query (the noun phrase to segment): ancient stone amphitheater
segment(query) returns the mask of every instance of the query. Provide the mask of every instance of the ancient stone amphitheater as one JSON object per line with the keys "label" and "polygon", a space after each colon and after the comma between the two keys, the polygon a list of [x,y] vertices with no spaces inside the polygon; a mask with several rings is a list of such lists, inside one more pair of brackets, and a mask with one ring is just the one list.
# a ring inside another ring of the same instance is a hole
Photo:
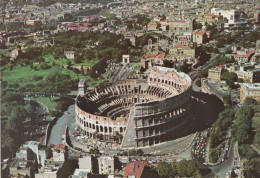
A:
{"label": "ancient stone amphitheater", "polygon": [[173,69],[162,67],[152,67],[147,80],[126,80],[109,83],[95,87],[93,90],[86,92],[84,86],[84,82],[79,83],[79,93],[75,103],[76,117],[76,124],[82,134],[90,138],[95,139],[120,143],[122,148],[139,147],[146,147],[158,144],[181,137],[184,133],[191,116],[189,111],[191,107],[191,80],[189,76],[183,73],[180,73]]}

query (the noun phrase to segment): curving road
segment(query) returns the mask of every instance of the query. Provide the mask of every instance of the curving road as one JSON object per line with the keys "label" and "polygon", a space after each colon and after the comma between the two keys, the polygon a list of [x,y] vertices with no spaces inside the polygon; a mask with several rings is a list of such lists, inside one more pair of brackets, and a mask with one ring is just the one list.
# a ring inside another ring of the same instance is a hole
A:
{"label": "curving road", "polygon": [[75,106],[74,104],[70,106],[69,106],[68,110],[64,112],[64,114],[58,119],[56,123],[53,127],[51,131],[51,133],[48,141],[48,145],[53,144],[63,144],[62,141],[62,135],[65,127],[68,126],[69,130],[69,133],[72,133],[75,127]]}
{"label": "curving road", "polygon": [[236,158],[234,148],[235,150],[235,146],[234,143],[232,143],[228,154],[228,157],[223,163],[216,166],[210,168],[212,171],[211,175],[208,176],[211,177],[216,176],[221,178],[226,177],[226,174],[231,172],[234,164],[234,162]]}

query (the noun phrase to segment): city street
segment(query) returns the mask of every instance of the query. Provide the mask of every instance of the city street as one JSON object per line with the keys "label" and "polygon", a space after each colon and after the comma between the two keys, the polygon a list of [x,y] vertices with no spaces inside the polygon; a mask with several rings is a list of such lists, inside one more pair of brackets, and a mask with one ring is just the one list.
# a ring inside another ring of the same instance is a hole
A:
{"label": "city street", "polygon": [[70,135],[74,130],[75,126],[75,106],[74,104],[70,106],[69,106],[68,110],[64,112],[64,114],[59,118],[58,119],[56,123],[53,127],[51,131],[51,133],[48,141],[48,145],[53,144],[63,144],[62,141],[62,135],[65,127],[67,126],[69,127],[69,131]]}
{"label": "city street", "polygon": [[211,169],[213,174],[211,174],[213,175],[208,177],[211,177],[216,176],[220,178],[224,178],[226,175],[226,173],[230,173],[232,170],[234,164],[235,158],[236,158],[234,148],[235,150],[234,143],[232,143],[229,150],[228,157],[224,162],[216,166],[209,168]]}

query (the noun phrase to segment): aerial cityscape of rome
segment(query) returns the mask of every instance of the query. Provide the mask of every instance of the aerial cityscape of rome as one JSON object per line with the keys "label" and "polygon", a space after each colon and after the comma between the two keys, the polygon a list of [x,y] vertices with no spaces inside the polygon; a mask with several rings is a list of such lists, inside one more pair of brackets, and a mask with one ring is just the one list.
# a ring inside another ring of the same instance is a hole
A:
{"label": "aerial cityscape of rome", "polygon": [[0,0],[1,124],[1,178],[176,178],[184,177],[203,178],[260,178],[260,0]]}

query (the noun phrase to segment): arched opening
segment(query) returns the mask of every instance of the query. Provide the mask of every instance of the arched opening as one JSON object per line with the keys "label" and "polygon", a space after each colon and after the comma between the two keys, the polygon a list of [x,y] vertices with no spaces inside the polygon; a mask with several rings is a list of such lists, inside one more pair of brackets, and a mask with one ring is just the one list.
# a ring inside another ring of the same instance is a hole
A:
{"label": "arched opening", "polygon": [[100,131],[103,132],[103,126],[100,126]]}
{"label": "arched opening", "polygon": [[121,126],[120,128],[120,133],[124,132],[123,131],[123,128]]}
{"label": "arched opening", "polygon": [[113,128],[109,127],[109,133],[112,133],[112,129]]}
{"label": "arched opening", "polygon": [[108,131],[106,126],[104,128],[106,134],[107,132]]}
{"label": "arched opening", "polygon": [[99,132],[99,128],[100,127],[96,126],[96,131]]}

